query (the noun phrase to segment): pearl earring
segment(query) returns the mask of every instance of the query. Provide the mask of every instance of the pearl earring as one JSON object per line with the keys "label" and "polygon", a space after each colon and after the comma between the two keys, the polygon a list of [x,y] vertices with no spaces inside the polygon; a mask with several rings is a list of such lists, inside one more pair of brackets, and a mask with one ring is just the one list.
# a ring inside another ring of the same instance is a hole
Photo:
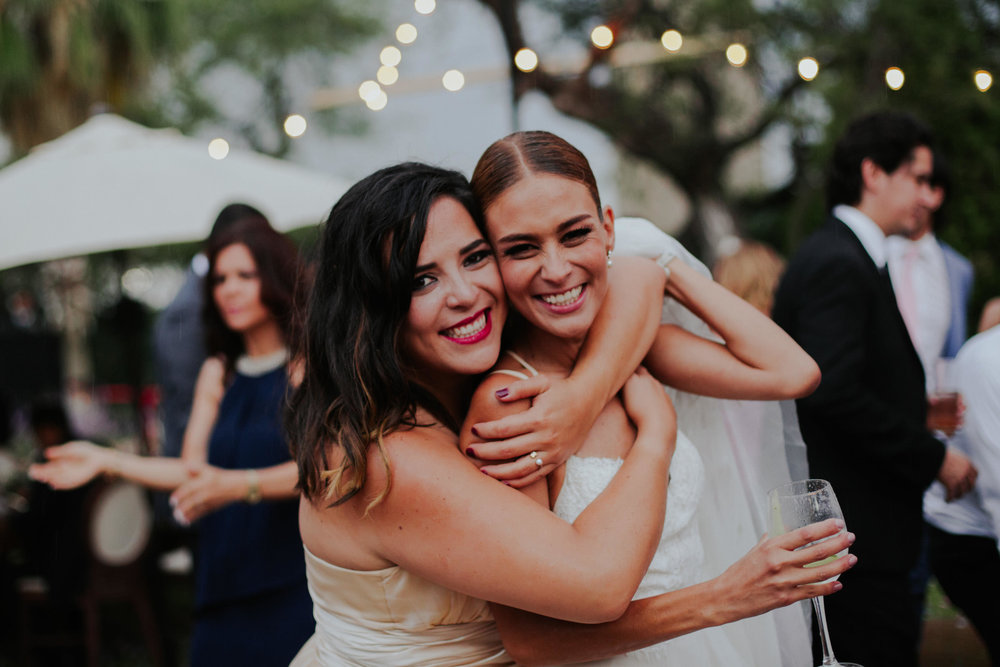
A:
{"label": "pearl earring", "polygon": [[609,249],[607,252],[607,267],[610,268],[612,267],[613,263],[611,250]]}

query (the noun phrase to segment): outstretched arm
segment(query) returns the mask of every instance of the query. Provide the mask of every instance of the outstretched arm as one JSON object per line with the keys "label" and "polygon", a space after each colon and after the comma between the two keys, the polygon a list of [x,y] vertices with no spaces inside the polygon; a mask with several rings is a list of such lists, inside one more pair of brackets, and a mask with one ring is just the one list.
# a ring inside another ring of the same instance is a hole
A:
{"label": "outstretched arm", "polygon": [[[532,398],[529,410],[494,421],[474,423],[473,444],[476,457],[490,462],[507,461],[503,463],[483,466],[483,472],[518,488],[525,487],[542,478],[576,451],[603,407],[618,391],[642,360],[656,333],[660,316],[665,276],[661,268],[649,261],[637,258],[619,258],[610,272],[609,292],[582,348],[572,374],[562,381],[543,377],[512,381],[497,393],[497,398],[506,402]],[[535,466],[525,455],[533,451],[545,452],[545,466]]]}
{"label": "outstretched arm", "polygon": [[542,665],[584,662],[605,658],[653,645],[697,630],[720,625],[763,613],[805,599],[834,593],[843,586],[838,582],[817,583],[848,570],[858,560],[852,555],[812,569],[803,566],[835,554],[853,543],[853,534],[845,533],[811,546],[805,545],[841,531],[844,524],[831,520],[808,526],[778,537],[763,540],[743,558],[715,579],[661,595],[633,601],[621,617],[609,622],[591,625],[576,624],[493,604],[492,608],[506,649],[519,665]]}
{"label": "outstretched arm", "polygon": [[30,477],[58,489],[72,489],[83,485],[102,474],[119,476],[155,490],[172,490],[187,480],[189,476],[184,463],[179,459],[168,457],[144,457],[84,441],[76,441],[44,450],[47,462],[33,465],[29,468]]}

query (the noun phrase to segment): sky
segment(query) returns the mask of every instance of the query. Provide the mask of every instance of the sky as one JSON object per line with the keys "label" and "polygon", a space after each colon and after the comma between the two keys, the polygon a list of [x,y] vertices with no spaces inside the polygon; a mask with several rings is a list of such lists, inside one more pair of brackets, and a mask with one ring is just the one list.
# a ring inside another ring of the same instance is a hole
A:
{"label": "sky", "polygon": [[[354,101],[339,111],[350,119],[365,118],[369,126],[364,133],[325,135],[315,118],[306,134],[295,140],[288,159],[344,178],[352,183],[381,167],[405,160],[417,160],[460,170],[469,176],[479,156],[489,144],[516,129],[543,129],[555,132],[581,149],[591,162],[604,198],[613,202],[617,195],[615,180],[617,153],[604,135],[585,124],[562,116],[538,93],[526,98],[520,106],[520,128],[514,128],[509,87],[505,74],[507,59],[500,29],[487,9],[473,0],[442,0],[431,15],[419,15],[411,1],[397,0],[387,4],[386,33],[334,62],[333,75],[336,87],[346,90]],[[375,78],[382,48],[395,44],[402,52],[398,83],[384,87],[389,97],[384,110],[370,111],[355,91],[364,80]],[[309,122],[317,87],[308,76],[294,83],[294,102]],[[549,35],[558,27],[548,18],[526,9],[525,28],[530,41],[533,33]],[[448,69],[459,69],[467,75],[466,86],[455,93],[445,90],[439,79]],[[410,45],[400,44],[393,35],[397,24],[409,22],[417,28],[418,38]],[[242,103],[237,81],[220,81],[220,93],[226,93],[222,105]],[[397,90],[428,79],[427,90],[400,94]],[[492,74],[496,80],[475,83],[475,74]],[[545,45],[550,52],[564,47],[550,41]],[[198,133],[208,137],[210,128]]]}

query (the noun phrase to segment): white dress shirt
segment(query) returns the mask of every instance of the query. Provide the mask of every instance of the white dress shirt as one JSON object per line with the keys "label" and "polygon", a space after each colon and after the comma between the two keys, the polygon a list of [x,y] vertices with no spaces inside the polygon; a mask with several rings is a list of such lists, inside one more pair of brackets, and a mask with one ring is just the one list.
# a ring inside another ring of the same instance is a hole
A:
{"label": "white dress shirt", "polygon": [[841,204],[832,208],[832,214],[847,225],[859,240],[878,269],[886,265],[886,238],[882,229],[864,213],[851,206]]}
{"label": "white dress shirt", "polygon": [[[924,368],[927,394],[932,394],[934,390],[934,363],[941,355],[951,323],[951,310],[949,282],[943,251],[932,233],[928,233],[915,242],[900,236],[888,237],[886,246],[890,277],[912,341]],[[905,306],[901,301],[907,267],[910,271],[910,287],[915,295],[916,312],[910,319],[906,318]],[[907,256],[911,252],[912,258],[907,266]]]}
{"label": "white dress shirt", "polygon": [[1000,533],[1000,325],[973,337],[961,348],[956,359],[956,381],[966,406],[963,426],[948,443],[968,457],[978,469],[978,478],[973,490],[961,498],[950,503],[946,503],[944,487],[938,481],[932,484],[924,497],[924,513],[927,521],[941,530],[955,534],[980,536],[996,539]]}

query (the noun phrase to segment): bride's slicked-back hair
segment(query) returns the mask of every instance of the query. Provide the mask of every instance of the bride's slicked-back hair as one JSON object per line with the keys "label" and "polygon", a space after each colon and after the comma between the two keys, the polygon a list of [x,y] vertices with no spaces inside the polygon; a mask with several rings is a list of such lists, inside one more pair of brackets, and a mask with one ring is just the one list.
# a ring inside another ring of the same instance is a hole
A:
{"label": "bride's slicked-back hair", "polygon": [[[413,162],[385,168],[354,184],[333,207],[320,238],[318,264],[305,315],[304,333],[292,352],[305,362],[303,381],[292,395],[286,421],[293,457],[298,463],[300,490],[313,502],[343,503],[362,490],[366,477],[369,445],[376,442],[389,480],[389,463],[382,445],[382,437],[402,426],[413,425],[418,404],[452,427],[458,426],[434,398],[415,382],[400,351],[400,333],[410,306],[415,271],[431,205],[442,196],[457,200],[479,224],[481,216],[467,179],[458,172]],[[379,503],[390,490],[387,483],[367,508]]]}
{"label": "bride's slicked-back hair", "polygon": [[483,210],[487,210],[500,195],[528,175],[534,173],[550,174],[570,179],[586,186],[596,206],[599,218],[604,219],[596,179],[587,159],[579,150],[557,135],[544,131],[521,131],[509,135],[491,144],[479,159],[471,180],[473,190]]}

